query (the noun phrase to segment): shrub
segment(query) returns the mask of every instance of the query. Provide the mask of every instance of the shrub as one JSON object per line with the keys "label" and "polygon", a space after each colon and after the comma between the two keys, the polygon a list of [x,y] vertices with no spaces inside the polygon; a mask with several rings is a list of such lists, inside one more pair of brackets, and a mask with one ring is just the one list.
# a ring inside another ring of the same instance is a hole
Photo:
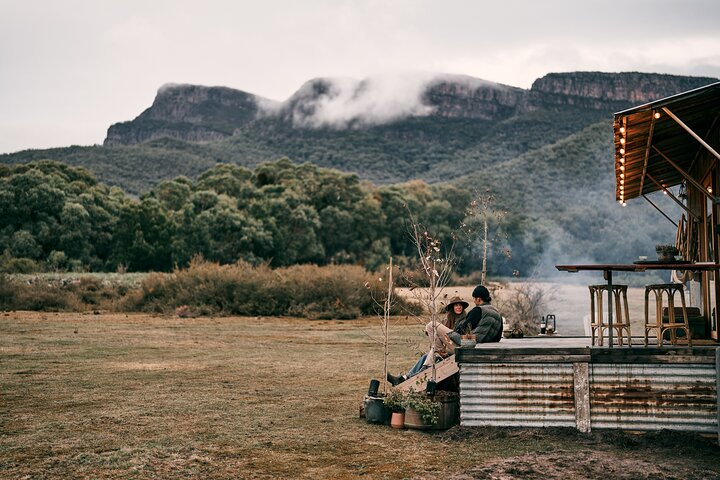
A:
{"label": "shrub", "polygon": [[40,271],[38,263],[31,259],[27,258],[16,258],[6,254],[0,257],[0,272],[5,273],[19,273],[23,274],[32,273]]}
{"label": "shrub", "polygon": [[35,281],[21,282],[13,279],[8,275],[2,274],[0,278],[0,309],[7,310],[59,311],[82,310],[82,305],[72,293],[52,283],[44,281]]}
{"label": "shrub", "polygon": [[[170,313],[185,305],[192,310],[204,309],[207,313],[242,315],[289,315],[317,319],[350,319],[374,313],[373,293],[380,297],[380,286],[372,286],[373,276],[360,267],[346,265],[321,267],[314,265],[300,265],[272,270],[265,264],[255,266],[242,261],[232,265],[222,265],[195,258],[187,269],[174,271],[171,275],[153,274],[145,279],[138,292],[128,296],[125,306],[128,310],[140,310]],[[407,311],[408,306],[396,306],[397,311]]]}
{"label": "shrub", "polygon": [[508,321],[511,330],[520,330],[526,335],[536,335],[539,331],[539,320],[547,308],[547,303],[555,298],[558,287],[529,282],[527,283],[519,283],[510,285],[499,299],[495,302],[498,309]]}

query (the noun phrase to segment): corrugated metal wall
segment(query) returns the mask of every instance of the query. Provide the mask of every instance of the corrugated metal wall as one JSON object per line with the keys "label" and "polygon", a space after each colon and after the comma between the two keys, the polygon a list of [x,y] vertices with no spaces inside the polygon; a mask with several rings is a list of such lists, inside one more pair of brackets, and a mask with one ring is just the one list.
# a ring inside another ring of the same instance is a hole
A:
{"label": "corrugated metal wall", "polygon": [[590,408],[591,428],[615,428],[643,430],[668,429],[716,433],[718,428],[716,380],[715,365],[689,364],[668,365],[648,364],[590,364]]}
{"label": "corrugated metal wall", "polygon": [[[718,432],[717,374],[715,365],[688,363],[669,364],[637,363],[630,364],[589,363],[589,420],[591,429],[659,430],[664,429],[714,433]],[[460,402],[461,426],[577,427],[573,363],[460,363]]]}
{"label": "corrugated metal wall", "polygon": [[548,427],[553,426],[576,427],[575,417],[573,363],[542,364],[538,363],[514,363],[504,364],[482,363],[466,363],[461,365],[460,400],[461,426],[495,426]]}

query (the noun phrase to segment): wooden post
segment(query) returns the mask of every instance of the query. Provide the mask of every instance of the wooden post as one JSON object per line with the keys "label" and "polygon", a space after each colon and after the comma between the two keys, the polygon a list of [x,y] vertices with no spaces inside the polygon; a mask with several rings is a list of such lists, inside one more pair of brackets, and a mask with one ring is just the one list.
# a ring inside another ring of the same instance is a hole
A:
{"label": "wooden post", "polygon": [[573,363],[573,372],[574,392],[575,408],[576,426],[579,431],[583,433],[589,433],[591,429],[590,404],[589,373],[589,363],[585,362],[579,363]]}

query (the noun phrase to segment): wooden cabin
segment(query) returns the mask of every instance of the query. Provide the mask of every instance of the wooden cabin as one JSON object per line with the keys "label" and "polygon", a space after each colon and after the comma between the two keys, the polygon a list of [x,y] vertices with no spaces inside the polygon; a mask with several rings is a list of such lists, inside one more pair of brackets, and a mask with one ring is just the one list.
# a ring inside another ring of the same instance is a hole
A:
{"label": "wooden cabin", "polygon": [[[677,244],[683,257],[690,262],[718,262],[720,199],[720,153],[720,82],[616,113],[614,117],[615,176],[616,180],[615,198],[621,204],[641,196],[667,217],[647,195],[654,192],[663,191],[681,207],[684,213],[677,223],[669,218],[678,228]],[[691,299],[701,310],[708,324],[707,329],[710,339],[718,340],[717,312],[720,299],[720,282],[714,282],[717,271],[708,271],[681,279],[691,282]],[[679,186],[674,194],[669,188]]]}
{"label": "wooden cabin", "polygon": [[[541,337],[503,340],[496,344],[480,344],[473,348],[458,348],[455,358],[460,370],[460,419],[463,426],[569,426],[585,432],[598,428],[637,430],[670,429],[720,434],[720,411],[718,396],[720,388],[720,350],[717,346],[720,282],[715,281],[720,264],[718,215],[720,195],[720,82],[620,112],[614,115],[615,174],[616,178],[615,196],[620,205],[642,196],[664,214],[646,195],[663,189],[682,209],[684,219],[676,223],[678,230],[677,242],[689,270],[676,272],[689,285],[706,322],[705,340],[684,345],[613,345],[611,335],[609,345],[593,345],[590,338]],[[643,265],[583,265],[557,267],[566,271],[592,270],[603,271],[611,292],[613,271],[642,271]],[[609,319],[614,306],[608,301]]]}

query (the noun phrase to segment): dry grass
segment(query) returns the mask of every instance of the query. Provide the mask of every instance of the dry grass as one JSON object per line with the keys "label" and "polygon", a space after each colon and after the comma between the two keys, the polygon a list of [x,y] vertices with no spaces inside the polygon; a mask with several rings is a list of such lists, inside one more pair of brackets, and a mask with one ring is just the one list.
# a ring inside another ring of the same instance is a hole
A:
{"label": "dry grass", "polygon": [[[515,469],[514,459],[544,458],[548,450],[568,461],[585,462],[581,456],[599,450],[606,452],[603,462],[630,455],[627,446],[609,443],[598,447],[591,436],[579,442],[577,434],[535,431],[492,435],[460,427],[441,434],[402,431],[371,425],[358,418],[358,407],[370,379],[381,373],[381,349],[366,334],[379,335],[377,319],[366,319],[350,322],[268,318],[184,318],[118,314],[108,315],[13,312],[0,315],[0,478],[427,478],[442,474],[459,478],[492,478],[479,466],[496,465],[490,472]],[[394,372],[413,363],[419,328],[399,320],[392,329],[394,342],[391,364]],[[682,462],[686,479],[695,471],[720,476],[716,462],[685,454]],[[664,452],[640,446],[637,455],[650,459]]]}

